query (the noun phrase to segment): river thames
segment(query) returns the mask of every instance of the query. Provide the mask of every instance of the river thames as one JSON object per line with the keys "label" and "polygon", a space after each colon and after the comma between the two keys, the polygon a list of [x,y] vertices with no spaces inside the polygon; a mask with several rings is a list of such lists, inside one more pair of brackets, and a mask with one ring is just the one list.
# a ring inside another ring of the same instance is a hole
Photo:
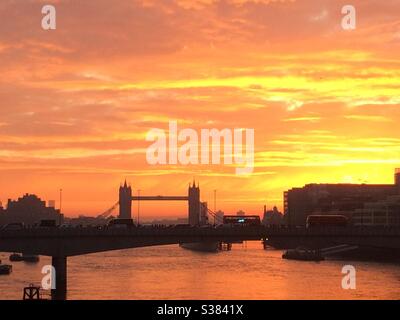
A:
{"label": "river thames", "polygon": [[[233,245],[233,250],[216,253],[199,253],[183,249],[176,245],[133,249],[94,254],[68,258],[68,299],[75,300],[90,299],[132,299],[136,300],[171,299],[241,299],[245,300],[252,299],[262,300],[279,299],[400,299],[400,264],[342,260],[329,260],[318,262],[289,261],[281,259],[282,251],[276,250],[264,250],[259,241]],[[19,262],[9,263],[9,254],[0,253],[1,262],[14,265],[12,274],[0,276],[0,299],[22,299],[23,287],[31,283],[40,284],[43,276],[40,271],[44,265],[50,264],[50,258],[42,256],[38,264]],[[356,290],[342,290],[342,269],[343,265],[353,265],[356,269]]]}

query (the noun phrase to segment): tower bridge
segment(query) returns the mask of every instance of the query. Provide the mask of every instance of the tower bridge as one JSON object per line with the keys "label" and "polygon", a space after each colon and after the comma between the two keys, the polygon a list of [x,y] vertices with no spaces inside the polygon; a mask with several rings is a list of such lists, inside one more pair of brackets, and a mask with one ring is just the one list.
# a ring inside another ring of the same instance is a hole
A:
{"label": "tower bridge", "polygon": [[[196,226],[204,223],[206,216],[207,211],[206,204],[200,201],[200,187],[193,180],[193,184],[188,186],[188,192],[187,196],[163,196],[159,195],[155,196],[132,196],[132,189],[130,185],[125,181],[124,185],[119,187],[119,219],[132,219],[132,202],[135,201],[188,201],[188,223],[191,225]],[[205,205],[205,212],[203,215],[202,209]]]}

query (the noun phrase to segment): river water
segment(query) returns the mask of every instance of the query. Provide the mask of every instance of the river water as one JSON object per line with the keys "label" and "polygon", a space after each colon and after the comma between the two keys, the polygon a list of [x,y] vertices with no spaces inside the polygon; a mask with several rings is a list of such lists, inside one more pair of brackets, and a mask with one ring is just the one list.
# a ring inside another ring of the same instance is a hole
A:
{"label": "river water", "polygon": [[[199,253],[183,249],[176,245],[124,250],[68,258],[68,299],[78,300],[84,299],[246,299],[400,299],[400,265],[396,263],[385,263],[329,260],[321,262],[288,261],[281,258],[282,250],[264,250],[260,242],[249,242],[234,245],[232,251],[215,253]],[[38,264],[30,264],[23,262],[13,262],[13,274],[0,277],[0,299],[21,299],[23,288],[31,283],[40,284],[43,276],[40,271],[44,265],[50,264],[50,258],[43,256]],[[353,265],[356,269],[356,290],[346,290],[342,289],[342,269],[343,265]],[[0,252],[0,259],[5,263],[9,263],[8,254]]]}

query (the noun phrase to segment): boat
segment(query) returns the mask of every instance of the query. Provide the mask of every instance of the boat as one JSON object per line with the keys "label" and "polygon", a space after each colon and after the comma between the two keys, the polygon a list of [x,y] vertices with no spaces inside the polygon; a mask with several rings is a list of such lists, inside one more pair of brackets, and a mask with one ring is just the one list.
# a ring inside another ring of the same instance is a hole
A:
{"label": "boat", "polygon": [[40,259],[38,255],[23,254],[14,253],[10,255],[9,260],[13,262],[18,262],[23,261],[33,263],[38,263]]}
{"label": "boat", "polygon": [[22,257],[23,261],[31,263],[35,263],[39,262],[40,259],[38,255],[23,254]]}
{"label": "boat", "polygon": [[23,259],[22,255],[17,253],[14,253],[10,255],[9,260],[13,262],[16,262],[23,261]]}
{"label": "boat", "polygon": [[313,250],[305,248],[300,247],[295,249],[290,249],[284,252],[282,256],[283,259],[295,260],[306,261],[321,261],[325,260],[325,257],[323,256],[319,250]]}
{"label": "boat", "polygon": [[0,275],[9,275],[12,271],[12,265],[6,265],[1,264],[1,259],[0,261]]}
{"label": "boat", "polygon": [[211,242],[205,242],[187,243],[183,243],[179,244],[179,246],[185,249],[196,251],[205,252],[215,252],[219,251],[220,247],[220,243],[218,242],[213,242],[209,241]]}

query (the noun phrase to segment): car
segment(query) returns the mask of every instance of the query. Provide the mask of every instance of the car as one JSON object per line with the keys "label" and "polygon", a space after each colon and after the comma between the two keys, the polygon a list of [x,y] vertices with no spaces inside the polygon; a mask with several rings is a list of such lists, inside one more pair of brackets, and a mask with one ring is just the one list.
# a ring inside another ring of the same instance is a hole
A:
{"label": "car", "polygon": [[57,225],[56,220],[41,220],[39,226],[41,228],[53,228],[57,227]]}
{"label": "car", "polygon": [[192,225],[188,224],[178,224],[173,226],[175,227],[173,228],[178,229],[187,229],[192,227]]}
{"label": "car", "polygon": [[66,229],[74,228],[73,227],[73,225],[65,223],[64,223],[60,225],[59,228]]}
{"label": "car", "polygon": [[124,228],[133,227],[134,225],[133,219],[114,219],[110,221],[109,222],[107,226],[110,228]]}

